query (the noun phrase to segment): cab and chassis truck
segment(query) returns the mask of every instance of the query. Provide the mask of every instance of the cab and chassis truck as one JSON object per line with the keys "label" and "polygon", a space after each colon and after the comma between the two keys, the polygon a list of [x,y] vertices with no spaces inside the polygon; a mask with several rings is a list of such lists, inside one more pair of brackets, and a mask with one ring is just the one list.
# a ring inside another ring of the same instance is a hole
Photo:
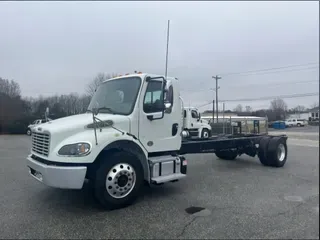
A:
{"label": "cab and chassis truck", "polygon": [[273,167],[283,167],[287,158],[287,135],[273,136],[257,134],[246,134],[215,136],[207,138],[191,138],[183,126],[184,112],[183,100],[180,96],[178,80],[175,78],[143,73],[137,73],[114,78],[105,81],[98,87],[91,100],[86,113],[67,117],[47,122],[38,126],[32,130],[32,145],[31,152],[27,157],[27,166],[32,177],[50,187],[65,189],[82,189],[86,178],[92,183],[93,193],[102,206],[109,210],[124,207],[132,204],[139,195],[141,188],[144,183],[151,185],[177,181],[187,176],[187,165],[186,154],[213,153],[219,158],[225,160],[234,160],[238,156],[246,154],[252,157],[258,156],[263,165]]}

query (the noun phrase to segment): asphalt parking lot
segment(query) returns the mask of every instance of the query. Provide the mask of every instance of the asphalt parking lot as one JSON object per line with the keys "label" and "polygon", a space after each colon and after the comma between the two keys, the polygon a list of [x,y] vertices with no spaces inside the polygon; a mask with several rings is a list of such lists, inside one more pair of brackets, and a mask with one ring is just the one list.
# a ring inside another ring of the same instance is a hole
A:
{"label": "asphalt parking lot", "polygon": [[317,140],[318,142],[319,138],[319,126],[312,126],[308,125],[310,126],[300,127],[292,127],[284,129],[273,129],[271,128],[268,130],[270,135],[275,134],[285,134],[289,136],[290,138],[299,139],[307,139],[315,141]]}
{"label": "asphalt parking lot", "polygon": [[[276,169],[262,166],[257,158],[242,156],[235,161],[220,161],[212,154],[187,156],[189,166],[187,179],[153,188],[145,188],[144,195],[133,205],[127,208],[109,212],[103,211],[95,202],[87,185],[81,190],[74,191],[54,189],[44,186],[29,176],[25,163],[25,158],[29,152],[30,138],[26,136],[0,136],[0,159],[2,165],[0,169],[0,233],[1,238],[39,238],[43,239],[54,238],[64,239],[87,238],[130,238],[149,239],[154,238],[173,239],[181,238],[196,239],[213,238],[226,239],[253,238],[278,239],[289,238],[312,239],[319,238],[319,143],[311,139],[296,139],[289,142],[289,154],[287,164],[282,168]],[[194,215],[188,214],[185,209],[192,206],[202,207],[206,210]]]}
{"label": "asphalt parking lot", "polygon": [[[315,126],[307,125],[308,126],[300,127],[291,127],[284,129],[285,130],[284,131],[291,132],[297,132],[314,133],[319,133],[319,126]],[[284,130],[280,130],[279,130],[271,128],[269,128],[269,131],[283,131]]]}

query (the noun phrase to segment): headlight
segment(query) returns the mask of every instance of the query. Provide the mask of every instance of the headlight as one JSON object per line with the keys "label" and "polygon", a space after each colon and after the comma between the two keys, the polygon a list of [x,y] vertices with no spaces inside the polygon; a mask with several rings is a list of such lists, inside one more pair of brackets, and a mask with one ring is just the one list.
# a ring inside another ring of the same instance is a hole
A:
{"label": "headlight", "polygon": [[80,156],[88,154],[91,148],[90,144],[86,143],[75,143],[77,144],[72,144],[63,146],[58,152],[59,155],[66,156]]}

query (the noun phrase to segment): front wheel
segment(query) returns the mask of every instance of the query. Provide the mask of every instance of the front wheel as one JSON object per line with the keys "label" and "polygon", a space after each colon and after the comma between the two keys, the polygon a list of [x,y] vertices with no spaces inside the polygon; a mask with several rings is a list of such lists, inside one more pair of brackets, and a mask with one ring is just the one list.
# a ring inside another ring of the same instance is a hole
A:
{"label": "front wheel", "polygon": [[104,162],[100,166],[96,172],[94,188],[95,196],[102,206],[107,209],[111,210],[125,207],[132,204],[137,198],[143,182],[143,170],[139,160],[133,156],[127,153],[123,152],[118,152],[111,155],[105,157]]}
{"label": "front wheel", "polygon": [[31,130],[29,128],[27,131],[27,135],[30,136],[31,134]]}
{"label": "front wheel", "polygon": [[206,139],[210,137],[211,135],[209,130],[205,128],[204,128],[201,133],[201,138],[205,138]]}

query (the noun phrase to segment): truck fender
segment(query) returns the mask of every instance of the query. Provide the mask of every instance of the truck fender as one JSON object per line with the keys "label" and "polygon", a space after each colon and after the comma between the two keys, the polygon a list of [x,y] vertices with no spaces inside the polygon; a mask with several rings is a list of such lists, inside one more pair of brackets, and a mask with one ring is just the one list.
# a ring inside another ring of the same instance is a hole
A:
{"label": "truck fender", "polygon": [[142,148],[136,143],[132,141],[128,140],[118,140],[111,143],[104,147],[104,148],[99,155],[102,153],[106,153],[107,152],[116,150],[117,151],[125,151],[132,154],[137,157],[137,158],[140,162],[143,168],[144,174],[144,179],[149,182],[150,182],[150,175],[148,162],[147,157]]}
{"label": "truck fender", "polygon": [[202,136],[201,137],[203,128],[202,126],[197,130],[199,131],[198,134],[198,138],[201,138]]}

